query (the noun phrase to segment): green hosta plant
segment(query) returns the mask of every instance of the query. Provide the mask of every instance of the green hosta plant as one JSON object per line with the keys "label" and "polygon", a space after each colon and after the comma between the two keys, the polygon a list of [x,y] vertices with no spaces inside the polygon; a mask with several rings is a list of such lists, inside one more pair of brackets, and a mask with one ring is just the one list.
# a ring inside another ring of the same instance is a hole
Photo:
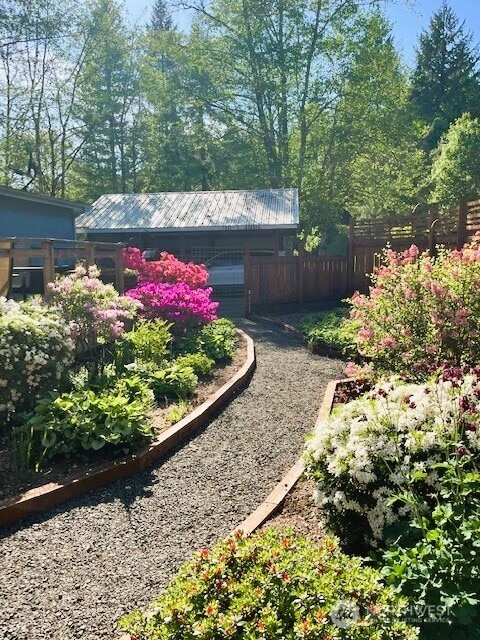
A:
{"label": "green hosta plant", "polygon": [[127,452],[152,438],[153,432],[148,420],[148,412],[153,402],[153,394],[138,376],[131,379],[121,379],[110,389],[97,392],[87,388],[82,388],[69,393],[53,394],[39,401],[23,426],[15,429],[16,440],[20,444],[21,466],[34,466],[38,471],[45,462],[59,455],[70,455],[81,452],[96,451],[108,446]]}
{"label": "green hosta plant", "polygon": [[211,375],[213,367],[215,364],[214,360],[210,358],[204,353],[194,353],[181,356],[175,359],[174,363],[183,367],[191,367],[196,375],[200,378],[204,378]]}
{"label": "green hosta plant", "polygon": [[212,551],[203,550],[182,568],[163,594],[144,611],[137,611],[121,619],[120,626],[137,640],[184,640],[188,638],[202,640],[292,640],[302,638],[309,640],[343,639],[368,640],[415,640],[417,631],[400,620],[406,601],[394,595],[393,590],[383,584],[378,571],[362,565],[362,560],[342,555],[334,538],[326,538],[319,546],[308,539],[271,529],[251,537],[235,536],[217,544]]}
{"label": "green hosta plant", "polygon": [[156,398],[160,399],[164,397],[172,397],[185,398],[192,395],[198,383],[198,378],[191,367],[173,363],[161,369],[148,373],[146,379],[153,390]]}

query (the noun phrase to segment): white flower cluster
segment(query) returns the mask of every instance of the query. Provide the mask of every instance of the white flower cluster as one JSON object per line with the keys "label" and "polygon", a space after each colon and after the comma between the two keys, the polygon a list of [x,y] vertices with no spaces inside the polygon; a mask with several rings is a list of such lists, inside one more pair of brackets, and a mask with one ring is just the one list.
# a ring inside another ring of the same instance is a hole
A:
{"label": "white flower cluster", "polygon": [[371,532],[370,545],[383,538],[384,527],[409,514],[407,508],[392,504],[389,498],[399,493],[415,472],[426,492],[435,492],[439,487],[437,470],[432,468],[434,464],[443,461],[448,453],[456,450],[475,457],[480,450],[480,441],[477,427],[480,410],[480,383],[477,376],[473,373],[456,380],[432,380],[423,384],[407,384],[393,378],[376,386],[368,393],[335,409],[329,419],[320,423],[308,442],[304,457],[306,473],[316,481],[315,499],[328,525],[333,519],[360,514],[368,523]]}
{"label": "white flower cluster", "polygon": [[67,328],[56,311],[46,308],[36,301],[20,303],[0,297],[0,413],[8,419],[14,412],[29,404],[43,393],[54,388],[61,379],[65,371],[72,361],[74,345]]}

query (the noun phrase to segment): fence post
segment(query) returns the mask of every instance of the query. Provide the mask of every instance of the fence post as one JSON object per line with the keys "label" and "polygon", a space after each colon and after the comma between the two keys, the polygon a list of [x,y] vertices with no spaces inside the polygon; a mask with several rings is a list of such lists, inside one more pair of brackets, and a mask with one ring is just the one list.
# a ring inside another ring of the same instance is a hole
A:
{"label": "fence post", "polygon": [[354,246],[355,224],[355,219],[350,217],[349,226],[348,238],[347,261],[347,297],[351,296],[354,292]]}
{"label": "fence post", "polygon": [[94,265],[95,263],[95,245],[87,242],[84,247],[85,255],[86,266],[89,267]]}
{"label": "fence post", "polygon": [[436,253],[436,239],[435,226],[438,221],[439,212],[436,207],[433,206],[429,208],[429,224],[428,247],[429,253],[431,257],[435,257]]}
{"label": "fence post", "polygon": [[251,313],[251,258],[250,247],[248,244],[245,248],[244,257],[244,313],[245,317],[249,317]]}
{"label": "fence post", "polygon": [[467,202],[465,199],[462,199],[459,204],[458,211],[457,234],[457,250],[461,250],[464,245],[466,241],[466,235],[467,215],[468,211]]}
{"label": "fence post", "polygon": [[115,248],[115,276],[116,288],[119,294],[123,294],[125,290],[125,279],[123,261],[123,244],[118,244]]}
{"label": "fence post", "polygon": [[54,253],[53,240],[46,240],[42,242],[43,262],[44,293],[48,292],[47,291],[47,283],[55,281],[55,272]]}
{"label": "fence post", "polygon": [[305,249],[302,243],[298,248],[298,254],[297,258],[298,264],[298,308],[299,312],[303,307],[304,301],[304,281],[305,259]]}

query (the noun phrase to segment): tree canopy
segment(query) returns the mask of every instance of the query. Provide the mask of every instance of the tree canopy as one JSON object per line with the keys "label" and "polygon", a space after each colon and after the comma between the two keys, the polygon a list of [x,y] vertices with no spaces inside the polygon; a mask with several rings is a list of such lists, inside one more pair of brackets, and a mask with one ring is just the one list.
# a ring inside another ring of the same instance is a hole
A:
{"label": "tree canopy", "polygon": [[[442,195],[441,167],[454,140],[480,116],[478,57],[471,35],[446,4],[434,14],[429,29],[421,34],[415,70],[403,66],[388,23],[375,0],[216,0],[176,0],[176,5],[189,9],[193,17],[190,29],[182,31],[174,24],[174,7],[166,0],[154,0],[150,17],[142,28],[129,23],[122,0],[39,0],[33,4],[26,1],[0,0],[0,180],[3,184],[91,202],[102,193],[296,187],[300,190],[301,220],[306,232],[314,228],[325,239],[344,227],[349,215],[369,217],[392,212],[407,214],[420,203]],[[457,170],[455,195],[468,186]],[[436,145],[454,122],[461,132],[453,127],[436,152]],[[468,127],[464,112],[472,116]]]}

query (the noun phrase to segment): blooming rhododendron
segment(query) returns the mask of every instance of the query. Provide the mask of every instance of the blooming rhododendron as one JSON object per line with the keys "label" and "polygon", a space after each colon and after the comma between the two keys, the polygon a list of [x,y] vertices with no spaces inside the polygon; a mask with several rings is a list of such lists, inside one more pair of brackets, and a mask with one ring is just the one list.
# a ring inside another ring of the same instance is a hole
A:
{"label": "blooming rhododendron", "polygon": [[427,252],[420,255],[417,247],[413,246],[402,253],[396,253],[389,249],[385,252],[384,263],[374,274],[369,296],[354,294],[350,300],[352,321],[358,326],[356,342],[359,353],[366,358],[377,375],[383,372],[396,372],[409,379],[424,379],[432,369],[446,363],[475,365],[480,359],[480,237],[476,236],[475,241],[458,251],[439,250],[437,258],[433,259]]}
{"label": "blooming rhododendron", "polygon": [[119,295],[112,285],[105,284],[99,279],[100,271],[94,266],[87,268],[79,265],[71,275],[61,277],[54,282],[48,284],[46,295],[46,301],[51,305],[56,307],[64,318],[77,345],[77,352],[87,348],[93,348],[96,344],[112,341],[120,337],[125,329],[125,321],[134,318],[141,305],[130,297]]}
{"label": "blooming rhododendron", "polygon": [[37,398],[58,386],[72,361],[74,346],[67,328],[56,311],[35,302],[20,303],[0,297],[0,416],[8,418],[17,411],[30,408]]}
{"label": "blooming rhododendron", "polygon": [[219,304],[210,299],[212,288],[202,289],[191,289],[187,284],[179,282],[175,284],[150,282],[142,284],[126,292],[126,296],[138,301],[143,305],[143,315],[148,318],[162,318],[173,322],[178,326],[205,324],[216,319],[216,312]]}
{"label": "blooming rhododendron", "polygon": [[180,260],[173,255],[166,252],[161,252],[161,259],[157,261],[146,261],[138,248],[130,247],[124,250],[123,255],[124,267],[137,273],[139,285],[149,282],[158,283],[168,283],[173,284],[180,282],[186,284],[192,289],[194,289],[206,286],[208,279],[208,273],[203,265],[198,265],[192,262],[186,263]]}

